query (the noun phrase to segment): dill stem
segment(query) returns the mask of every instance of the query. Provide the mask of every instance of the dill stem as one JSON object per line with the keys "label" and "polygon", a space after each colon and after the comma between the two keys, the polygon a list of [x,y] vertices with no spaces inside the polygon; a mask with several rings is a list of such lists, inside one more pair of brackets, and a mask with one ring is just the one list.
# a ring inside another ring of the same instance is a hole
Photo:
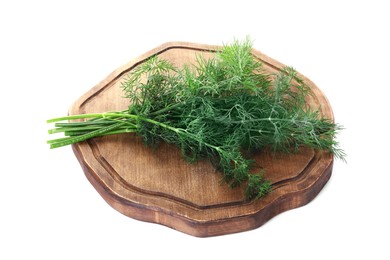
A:
{"label": "dill stem", "polygon": [[72,131],[84,131],[100,129],[103,127],[101,126],[93,126],[85,125],[87,126],[69,127],[70,126],[63,127],[59,127],[52,129],[49,130],[48,133],[51,134],[63,132]]}
{"label": "dill stem", "polygon": [[135,119],[139,116],[121,112],[108,112],[104,113],[97,113],[83,114],[73,115],[62,117],[55,118],[47,120],[47,123],[52,123],[69,120],[83,119],[92,118],[121,118],[119,117],[133,118]]}
{"label": "dill stem", "polygon": [[92,131],[86,134],[80,135],[73,137],[66,138],[58,141],[52,140],[50,143],[50,148],[56,148],[72,144],[79,142],[84,141],[91,138],[105,133],[114,130],[119,127],[125,124],[125,122],[119,122],[109,126],[101,128],[97,130]]}
{"label": "dill stem", "polygon": [[[53,123],[68,120],[93,118],[92,119],[100,118],[108,120],[101,126],[92,125],[90,121],[70,123],[55,124],[59,127],[49,130],[49,134],[52,134],[61,132],[65,132],[69,137],[50,140],[46,143],[50,144],[50,148],[56,148],[83,141],[93,137],[105,135],[114,134],[133,132],[137,132],[137,125],[126,120],[126,118],[144,121],[164,128],[177,133],[185,133],[181,129],[172,127],[163,123],[144,117],[123,112],[109,112],[107,113],[96,113],[73,115],[51,119],[46,122]],[[123,128],[121,127],[127,124],[131,127],[127,127]],[[107,126],[104,125],[111,122],[111,124]],[[187,133],[188,136],[191,136]]]}
{"label": "dill stem", "polygon": [[184,104],[185,103],[178,103],[171,105],[157,111],[153,112],[152,112],[148,115],[158,115],[173,109],[174,108],[178,107]]}
{"label": "dill stem", "polygon": [[75,127],[79,126],[94,125],[105,125],[113,123],[110,121],[105,121],[99,120],[101,121],[95,120],[87,120],[89,121],[77,122],[71,122],[59,123],[55,123],[54,127]]}

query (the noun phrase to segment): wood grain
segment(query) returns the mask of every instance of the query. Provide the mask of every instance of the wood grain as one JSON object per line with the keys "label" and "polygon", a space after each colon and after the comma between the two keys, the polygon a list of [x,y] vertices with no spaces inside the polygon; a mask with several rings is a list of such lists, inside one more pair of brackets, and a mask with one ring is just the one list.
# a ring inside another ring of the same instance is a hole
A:
{"label": "wood grain", "polygon": [[[71,146],[82,167],[87,178],[109,205],[125,215],[139,220],[158,223],[191,235],[203,237],[227,234],[253,229],[258,227],[277,214],[307,204],[317,195],[330,178],[333,164],[333,156],[327,153],[319,152],[304,148],[297,154],[279,154],[275,157],[271,152],[263,151],[255,154],[255,160],[266,169],[265,177],[273,182],[273,191],[264,198],[254,201],[245,201],[242,188],[229,189],[221,180],[221,175],[206,161],[201,161],[195,164],[189,164],[182,159],[180,152],[177,148],[167,144],[163,144],[155,149],[145,147],[140,138],[133,134],[122,134],[96,138]],[[70,109],[69,114],[74,114],[112,111],[126,109],[128,105],[126,98],[122,98],[121,81],[133,69],[144,62],[148,57],[156,55],[169,60],[178,66],[194,61],[196,55],[201,54],[211,58],[219,47],[206,45],[178,42],[171,42],[160,46],[133,60],[116,70],[105,79],[77,100]],[[321,106],[321,112],[327,117],[333,119],[332,110],[325,96],[313,82],[301,75],[315,94],[306,101],[312,106]],[[252,54],[263,63],[267,71],[275,72],[281,69],[284,65],[270,58],[255,49]]]}

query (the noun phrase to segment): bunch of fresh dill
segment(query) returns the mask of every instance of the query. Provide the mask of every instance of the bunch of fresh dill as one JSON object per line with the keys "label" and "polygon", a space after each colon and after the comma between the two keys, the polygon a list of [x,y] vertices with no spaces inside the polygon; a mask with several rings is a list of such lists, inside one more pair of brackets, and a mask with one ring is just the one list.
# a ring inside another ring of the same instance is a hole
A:
{"label": "bunch of fresh dill", "polygon": [[299,149],[302,145],[333,153],[336,157],[343,158],[344,154],[338,147],[334,138],[340,126],[321,116],[320,112],[309,108],[305,102],[306,95],[310,94],[310,90],[292,67],[287,67],[275,75],[265,73],[260,62],[251,54],[252,44],[250,40],[236,41],[229,45],[225,45],[212,59],[206,59],[202,56],[197,56],[196,63],[179,69],[169,62],[154,56],[134,69],[122,85],[130,104],[127,111],[74,115],[52,119],[47,122],[56,122],[77,119],[89,119],[82,122],[70,122],[56,123],[54,128],[49,133],[64,132],[66,137],[48,141],[52,149],[75,143],[97,136],[130,132],[135,132],[142,136],[146,144],[155,145],[162,141],[174,144],[180,148],[184,157],[191,162],[207,157],[222,173],[224,180],[232,187],[245,185],[245,195],[249,199],[262,197],[271,190],[270,182],[263,178],[262,172],[253,175],[249,173],[254,161],[244,156],[244,151],[254,151],[268,147],[272,147],[274,151],[283,151],[288,152]]}

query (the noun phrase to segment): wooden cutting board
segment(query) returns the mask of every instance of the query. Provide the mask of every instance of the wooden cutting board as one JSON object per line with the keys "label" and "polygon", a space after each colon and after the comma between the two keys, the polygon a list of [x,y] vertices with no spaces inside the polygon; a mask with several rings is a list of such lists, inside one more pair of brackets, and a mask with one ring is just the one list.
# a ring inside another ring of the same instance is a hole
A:
{"label": "wooden cutting board", "polygon": [[[170,145],[164,144],[154,149],[145,147],[140,138],[133,134],[122,134],[95,138],[72,146],[74,152],[82,167],[87,178],[109,205],[120,212],[132,218],[161,224],[191,235],[205,237],[239,232],[257,228],[276,215],[290,209],[305,205],[317,195],[330,178],[333,164],[333,156],[327,153],[319,152],[304,148],[298,154],[279,154],[275,156],[271,152],[263,151],[256,154],[254,159],[265,169],[265,177],[273,183],[273,190],[266,197],[253,201],[246,201],[241,188],[230,189],[221,180],[222,175],[215,170],[208,161],[201,161],[195,164],[190,164],[183,160],[179,149]],[[78,99],[70,109],[69,114],[89,113],[122,110],[127,108],[128,100],[124,98],[120,86],[123,79],[132,70],[151,56],[156,55],[169,60],[178,66],[194,62],[196,55],[212,56],[221,47],[179,42],[171,42],[158,47],[135,59],[116,70],[100,83]],[[314,93],[307,101],[311,106],[320,107],[324,117],[333,119],[333,114],[327,99],[316,85],[308,79],[301,75]],[[266,70],[273,73],[285,66],[254,49],[253,55],[263,63]]]}

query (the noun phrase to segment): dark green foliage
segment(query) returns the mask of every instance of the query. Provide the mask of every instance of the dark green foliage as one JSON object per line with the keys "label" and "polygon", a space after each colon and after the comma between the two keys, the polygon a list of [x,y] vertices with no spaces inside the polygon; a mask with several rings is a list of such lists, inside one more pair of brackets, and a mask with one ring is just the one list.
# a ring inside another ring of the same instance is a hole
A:
{"label": "dark green foliage", "polygon": [[291,152],[303,145],[333,153],[339,158],[343,158],[344,154],[338,147],[334,137],[340,127],[329,120],[321,117],[320,112],[311,110],[305,103],[305,97],[311,93],[294,69],[287,67],[275,75],[268,75],[262,69],[262,64],[251,55],[252,43],[248,40],[243,42],[236,41],[232,44],[226,46],[212,59],[207,60],[201,56],[197,57],[196,64],[185,66],[181,69],[175,67],[170,62],[153,57],[136,68],[123,83],[123,89],[130,102],[128,111],[109,113],[72,116],[50,120],[53,122],[77,118],[92,118],[84,123],[59,123],[52,132],[65,132],[69,137],[48,141],[53,148],[84,140],[93,136],[126,132],[136,132],[143,137],[147,145],[156,145],[161,141],[177,145],[181,150],[184,158],[191,162],[207,157],[223,175],[223,179],[232,187],[246,185],[245,194],[248,199],[258,198],[263,196],[271,190],[271,184],[262,177],[264,173],[249,174],[254,162],[249,158],[244,158],[243,151],[254,151],[272,146],[275,151]]}

